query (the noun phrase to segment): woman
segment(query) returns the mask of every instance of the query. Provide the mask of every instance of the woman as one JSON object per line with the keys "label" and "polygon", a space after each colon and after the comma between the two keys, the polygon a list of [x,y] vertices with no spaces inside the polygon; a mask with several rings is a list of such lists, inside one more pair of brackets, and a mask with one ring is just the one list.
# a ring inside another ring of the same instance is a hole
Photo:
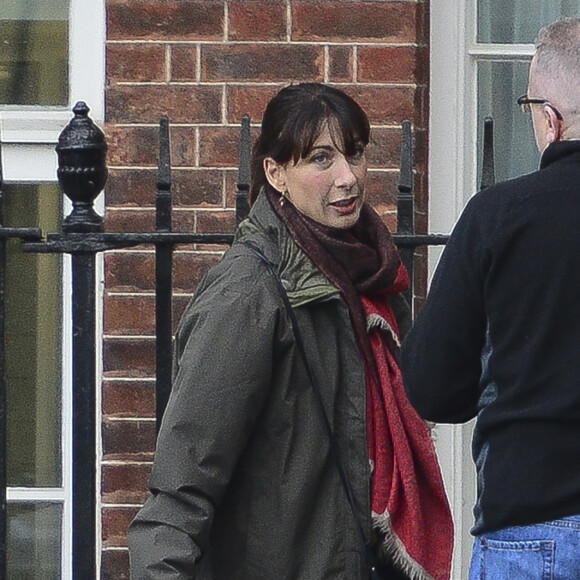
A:
{"label": "woman", "polygon": [[[393,304],[401,305],[400,293],[408,287],[408,278],[388,231],[376,213],[364,202],[370,123],[359,105],[343,92],[322,84],[295,84],[281,90],[268,105],[252,158],[251,216],[241,224],[232,247],[202,281],[183,316],[176,339],[176,375],[172,394],[160,431],[150,485],[152,494],[130,527],[129,540],[133,579],[292,580],[355,580],[368,578],[373,556],[366,555],[364,542],[371,542],[385,578],[446,579],[449,575],[452,530],[438,466],[427,428],[411,408],[404,395],[397,360],[399,334]],[[276,277],[287,293],[331,428],[338,456],[331,454],[329,437]],[[337,464],[341,464],[352,496],[350,504]]]}

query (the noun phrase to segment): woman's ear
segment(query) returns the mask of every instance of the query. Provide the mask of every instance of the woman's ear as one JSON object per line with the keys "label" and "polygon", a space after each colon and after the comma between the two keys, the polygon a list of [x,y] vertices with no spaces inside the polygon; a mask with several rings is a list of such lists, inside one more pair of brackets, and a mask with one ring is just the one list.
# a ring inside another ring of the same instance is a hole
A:
{"label": "woman's ear", "polygon": [[286,174],[285,167],[277,162],[271,157],[266,157],[263,162],[264,172],[269,184],[280,193],[286,192]]}

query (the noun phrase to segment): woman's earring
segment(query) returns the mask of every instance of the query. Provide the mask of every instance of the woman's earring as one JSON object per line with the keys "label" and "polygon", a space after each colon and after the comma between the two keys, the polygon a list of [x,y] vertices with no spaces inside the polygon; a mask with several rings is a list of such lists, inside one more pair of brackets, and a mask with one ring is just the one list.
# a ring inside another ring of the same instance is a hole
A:
{"label": "woman's earring", "polygon": [[283,207],[286,199],[287,190],[285,189],[284,189],[280,192],[281,194],[279,199],[279,203],[281,207]]}

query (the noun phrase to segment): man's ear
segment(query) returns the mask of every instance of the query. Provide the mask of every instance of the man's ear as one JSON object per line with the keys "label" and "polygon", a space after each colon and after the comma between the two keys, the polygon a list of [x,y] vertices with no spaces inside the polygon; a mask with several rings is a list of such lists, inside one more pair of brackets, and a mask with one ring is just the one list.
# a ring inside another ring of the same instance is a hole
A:
{"label": "man's ear", "polygon": [[543,113],[545,116],[547,125],[546,130],[546,139],[548,144],[555,142],[560,141],[562,137],[562,121],[558,117],[556,113],[551,106],[545,105],[543,109]]}
{"label": "man's ear", "polygon": [[279,192],[282,193],[287,190],[286,183],[286,174],[285,167],[277,162],[271,157],[264,158],[263,164],[265,175],[270,185]]}

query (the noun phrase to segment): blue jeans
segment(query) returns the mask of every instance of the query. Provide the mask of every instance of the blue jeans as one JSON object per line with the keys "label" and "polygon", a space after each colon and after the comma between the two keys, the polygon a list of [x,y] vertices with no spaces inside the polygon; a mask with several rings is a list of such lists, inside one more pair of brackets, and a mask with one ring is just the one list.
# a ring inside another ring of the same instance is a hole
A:
{"label": "blue jeans", "polygon": [[479,536],[475,539],[469,580],[580,580],[580,514],[557,520],[534,525],[510,527]]}

